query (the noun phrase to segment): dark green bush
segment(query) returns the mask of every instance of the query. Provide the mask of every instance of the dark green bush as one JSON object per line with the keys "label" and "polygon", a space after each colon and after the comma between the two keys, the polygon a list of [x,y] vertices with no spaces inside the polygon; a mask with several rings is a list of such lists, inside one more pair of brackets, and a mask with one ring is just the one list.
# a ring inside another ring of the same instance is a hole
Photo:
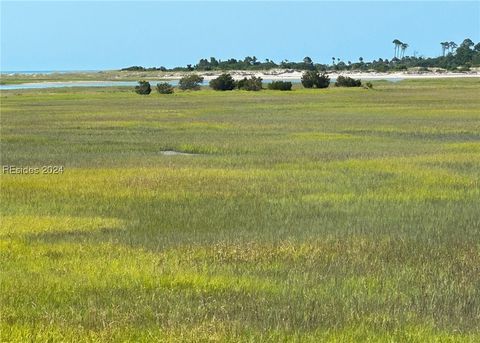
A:
{"label": "dark green bush", "polygon": [[370,82],[366,82],[365,86],[367,87],[365,88],[372,89],[373,89],[373,84]]}
{"label": "dark green bush", "polygon": [[292,83],[287,81],[274,81],[268,84],[268,89],[273,90],[289,91],[292,87]]}
{"label": "dark green bush", "polygon": [[363,84],[361,84],[361,80],[357,79],[354,79],[347,76],[338,76],[338,77],[335,83],[335,86],[340,87],[359,87]]}
{"label": "dark green bush", "polygon": [[233,90],[235,87],[235,82],[231,75],[227,73],[224,73],[216,78],[211,80],[209,84],[212,89],[222,91]]}
{"label": "dark green bush", "polygon": [[240,89],[250,91],[260,91],[262,88],[262,78],[253,76],[249,79],[245,78],[239,81],[238,80],[236,84],[238,89]]}
{"label": "dark green bush", "polygon": [[321,88],[326,88],[328,87],[330,83],[330,79],[326,73],[324,73],[320,74],[318,71],[314,70],[310,70],[303,73],[301,81],[303,86],[306,88],[314,88],[312,87]]}
{"label": "dark green bush", "polygon": [[139,81],[137,86],[135,86],[135,92],[138,93],[136,94],[147,95],[151,93],[151,87],[149,82],[145,81]]}
{"label": "dark green bush", "polygon": [[182,77],[179,81],[179,88],[182,90],[197,90],[199,89],[202,82],[203,82],[204,78],[196,74],[192,74]]}
{"label": "dark green bush", "polygon": [[174,93],[174,89],[173,86],[166,82],[162,82],[164,83],[158,83],[156,87],[157,87],[157,89],[158,93],[163,94],[170,94]]}

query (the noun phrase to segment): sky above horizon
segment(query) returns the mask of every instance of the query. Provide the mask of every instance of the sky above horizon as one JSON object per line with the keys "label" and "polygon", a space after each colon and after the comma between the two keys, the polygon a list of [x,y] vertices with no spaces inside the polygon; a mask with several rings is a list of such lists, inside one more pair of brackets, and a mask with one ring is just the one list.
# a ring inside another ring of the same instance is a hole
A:
{"label": "sky above horizon", "polygon": [[199,59],[212,56],[224,60],[231,58],[242,59],[246,56],[255,56],[261,60],[268,58],[278,62],[282,60],[299,61],[308,56],[318,63],[330,63],[333,56],[346,61],[357,61],[360,56],[367,60],[392,57],[394,49],[392,40],[396,38],[409,44],[406,55],[437,56],[441,54],[440,41],[454,41],[458,43],[469,37],[476,43],[480,40],[480,1],[465,2],[429,1],[422,2],[382,1],[369,2],[357,1],[326,2],[322,1],[295,2],[281,1],[256,2],[220,1],[211,2],[117,1],[98,1],[88,2],[74,1],[34,2],[1,0],[1,40],[0,67],[2,71],[53,70],[97,70],[116,69],[133,65],[174,67],[197,63]]}

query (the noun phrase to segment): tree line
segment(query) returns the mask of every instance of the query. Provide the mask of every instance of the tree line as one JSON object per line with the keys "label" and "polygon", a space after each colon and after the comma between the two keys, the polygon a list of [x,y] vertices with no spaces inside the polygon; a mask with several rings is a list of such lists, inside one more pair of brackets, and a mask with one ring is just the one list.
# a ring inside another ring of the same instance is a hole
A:
{"label": "tree line", "polygon": [[400,71],[418,67],[426,71],[429,68],[441,68],[449,70],[455,70],[466,71],[475,66],[480,66],[480,43],[475,44],[471,39],[468,38],[459,44],[452,41],[440,43],[442,53],[439,57],[427,58],[420,56],[411,56],[406,53],[410,45],[397,39],[393,40],[394,48],[394,56],[390,59],[379,59],[367,62],[361,57],[356,61],[346,61],[334,56],[331,64],[314,63],[311,57],[307,56],[301,61],[297,62],[285,60],[277,63],[268,58],[261,62],[256,56],[248,56],[243,59],[237,59],[233,58],[223,61],[214,57],[201,59],[196,65],[189,64],[185,67],[177,67],[169,69],[163,67],[157,67],[147,68],[139,66],[133,66],[121,69],[123,71],[195,71],[202,72],[207,71],[252,70],[289,69],[298,70],[337,71],[348,71],[353,70],[364,71],[371,70],[379,72]]}

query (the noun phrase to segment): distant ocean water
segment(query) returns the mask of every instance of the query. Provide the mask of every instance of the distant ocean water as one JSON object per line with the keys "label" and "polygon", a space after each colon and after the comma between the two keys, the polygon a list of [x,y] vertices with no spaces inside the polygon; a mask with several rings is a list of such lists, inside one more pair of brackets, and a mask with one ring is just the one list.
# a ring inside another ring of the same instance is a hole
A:
{"label": "distant ocean water", "polygon": [[21,74],[25,75],[42,74],[66,73],[89,72],[96,72],[99,70],[0,70],[0,74]]}

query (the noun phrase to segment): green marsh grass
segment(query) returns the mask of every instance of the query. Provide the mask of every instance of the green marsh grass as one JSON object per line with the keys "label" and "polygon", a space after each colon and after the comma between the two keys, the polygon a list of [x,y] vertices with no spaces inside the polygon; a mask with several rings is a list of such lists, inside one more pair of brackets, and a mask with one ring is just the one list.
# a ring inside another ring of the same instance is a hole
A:
{"label": "green marsh grass", "polygon": [[[374,82],[374,89],[341,89],[245,92],[216,92],[208,90],[142,97],[124,88],[4,91],[1,95],[1,143],[2,165],[29,166],[64,165],[63,175],[1,175],[0,282],[0,341],[131,342],[173,341],[406,342],[474,342],[480,340],[480,136],[480,82],[475,79]],[[165,150],[191,153],[195,155],[163,156]]]}

